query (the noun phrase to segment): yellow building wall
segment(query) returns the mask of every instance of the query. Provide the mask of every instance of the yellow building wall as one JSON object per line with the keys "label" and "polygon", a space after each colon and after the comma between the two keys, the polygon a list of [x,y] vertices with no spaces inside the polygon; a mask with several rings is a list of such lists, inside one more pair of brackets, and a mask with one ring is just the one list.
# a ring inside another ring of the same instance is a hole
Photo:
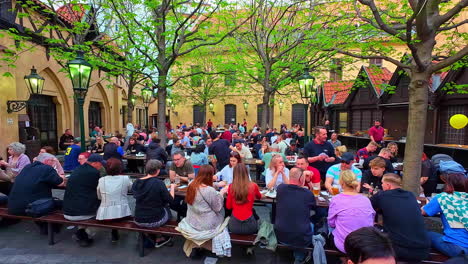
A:
{"label": "yellow building wall", "polygon": [[[13,69],[4,66],[0,68],[0,132],[3,136],[0,139],[0,147],[3,151],[10,142],[19,141],[18,114],[26,114],[26,108],[19,112],[7,113],[7,100],[27,100],[30,96],[23,77],[30,74],[31,67],[34,66],[37,70],[38,74],[45,78],[43,94],[53,97],[53,100],[56,105],[57,127],[57,138],[61,136],[66,128],[69,128],[76,133],[73,134],[78,137],[79,129],[78,122],[75,123],[75,104],[73,96],[73,91],[70,79],[64,73],[59,71],[63,68],[52,58],[47,59],[45,49],[39,45],[35,49],[21,53],[21,55],[15,63],[17,67]],[[99,102],[101,107],[101,116],[103,127],[106,133],[113,133],[117,130],[123,133],[122,115],[119,113],[123,103],[127,104],[121,99],[122,89],[128,89],[124,86],[118,85],[125,83],[120,79],[114,79],[115,83],[110,83],[104,80],[102,72],[100,77],[98,71],[94,69],[88,92],[84,105],[85,133],[87,138],[89,134],[88,124],[88,108],[91,101]],[[7,46],[10,44],[8,38],[1,38],[0,45]],[[3,77],[4,72],[10,72],[14,77]],[[0,152],[0,156],[5,156],[4,152]]]}

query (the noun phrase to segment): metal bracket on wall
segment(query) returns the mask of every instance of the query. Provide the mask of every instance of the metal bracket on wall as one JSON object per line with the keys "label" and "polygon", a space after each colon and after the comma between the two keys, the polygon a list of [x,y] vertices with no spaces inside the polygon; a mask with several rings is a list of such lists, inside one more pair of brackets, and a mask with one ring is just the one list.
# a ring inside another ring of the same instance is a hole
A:
{"label": "metal bracket on wall", "polygon": [[14,101],[7,101],[7,112],[10,113],[14,112],[18,112],[24,109],[27,105],[27,102],[29,101],[24,101],[16,100]]}

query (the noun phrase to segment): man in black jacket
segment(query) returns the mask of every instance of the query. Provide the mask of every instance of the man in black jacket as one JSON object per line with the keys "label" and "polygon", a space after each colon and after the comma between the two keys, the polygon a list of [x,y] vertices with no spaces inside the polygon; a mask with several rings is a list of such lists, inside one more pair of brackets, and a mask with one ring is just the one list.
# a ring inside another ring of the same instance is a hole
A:
{"label": "man in black jacket", "polygon": [[106,160],[110,158],[116,158],[121,160],[124,154],[125,154],[122,147],[121,148],[121,143],[117,137],[112,137],[110,140],[110,142],[104,145],[104,160]]}
{"label": "man in black jacket", "polygon": [[[70,176],[68,180],[63,202],[63,208],[64,216],[67,220],[76,221],[87,220],[95,217],[100,201],[97,196],[97,191],[96,191],[100,176],[100,172],[99,171],[105,163],[101,155],[97,154],[92,154],[84,164],[76,168]],[[84,227],[78,227],[77,231],[72,237],[83,247],[89,246],[92,242],[87,233]]]}
{"label": "man in black jacket", "polygon": [[415,262],[419,263],[422,260],[428,257],[430,249],[430,239],[426,230],[423,217],[419,206],[415,197],[411,192],[401,189],[401,185],[402,181],[401,176],[393,173],[388,173],[383,175],[382,184],[383,190],[374,195],[370,199],[373,207],[377,212],[382,214],[383,218],[383,228],[392,242],[398,261]]}
{"label": "man in black jacket", "polygon": [[146,152],[147,161],[153,159],[158,160],[162,163],[162,167],[160,171],[160,175],[167,175],[168,173],[166,169],[166,164],[168,159],[168,155],[166,151],[160,145],[161,139],[157,138],[154,138],[151,143],[150,143]]}
{"label": "man in black jacket", "polygon": [[54,163],[55,156],[47,153],[41,153],[36,159],[36,161],[24,167],[22,171],[17,175],[11,191],[8,197],[8,210],[10,214],[19,215],[25,215],[25,211],[28,204],[37,200],[47,198],[52,198],[52,194],[51,189],[61,184],[63,180],[57,173],[57,171],[50,165]]}
{"label": "man in black jacket", "polygon": [[[58,174],[56,170],[52,167],[55,163],[55,157],[52,155],[47,153],[43,153],[38,156],[34,162],[24,167],[22,171],[17,175],[11,191],[8,196],[8,213],[16,215],[26,215],[25,211],[28,205],[29,204],[40,199],[52,198],[52,188],[62,184],[63,180]],[[40,229],[42,234],[47,234],[47,224],[36,222]]]}

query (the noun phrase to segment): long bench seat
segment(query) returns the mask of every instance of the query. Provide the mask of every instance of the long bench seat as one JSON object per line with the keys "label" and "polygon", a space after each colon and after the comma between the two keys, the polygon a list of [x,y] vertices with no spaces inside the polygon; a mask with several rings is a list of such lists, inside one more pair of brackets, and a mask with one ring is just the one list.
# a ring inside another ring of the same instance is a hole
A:
{"label": "long bench seat", "polygon": [[[178,226],[176,221],[170,221],[161,227],[155,228],[146,228],[140,227],[133,222],[131,218],[119,221],[100,221],[93,219],[81,221],[72,221],[65,219],[62,213],[58,211],[48,215],[36,218],[26,216],[10,215],[6,207],[0,207],[0,217],[6,218],[44,222],[48,224],[48,235],[49,245],[53,245],[55,243],[54,238],[54,233],[52,227],[53,224],[57,224],[81,226],[93,227],[109,229],[113,229],[139,232],[138,245],[139,256],[143,257],[145,253],[144,240],[144,234],[157,234],[173,236],[182,236],[182,234],[174,229]],[[257,235],[243,235],[231,234],[231,241],[233,244],[248,245],[252,245]],[[435,251],[431,251],[429,259],[422,262],[431,264],[442,263],[449,258]],[[346,255],[334,249],[329,249],[325,248],[325,254],[340,257],[344,257]],[[278,248],[294,249],[292,247],[281,244],[278,244]],[[313,248],[307,248],[304,250],[313,250]]]}

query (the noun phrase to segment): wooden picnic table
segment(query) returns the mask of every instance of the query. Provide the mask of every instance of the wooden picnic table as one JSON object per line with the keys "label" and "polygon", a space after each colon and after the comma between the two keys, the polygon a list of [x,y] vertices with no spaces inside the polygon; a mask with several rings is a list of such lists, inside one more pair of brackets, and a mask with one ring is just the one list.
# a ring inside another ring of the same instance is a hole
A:
{"label": "wooden picnic table", "polygon": [[127,155],[127,154],[122,157],[123,159],[132,160],[146,160],[146,154],[142,155],[143,156],[131,155],[133,154]]}

